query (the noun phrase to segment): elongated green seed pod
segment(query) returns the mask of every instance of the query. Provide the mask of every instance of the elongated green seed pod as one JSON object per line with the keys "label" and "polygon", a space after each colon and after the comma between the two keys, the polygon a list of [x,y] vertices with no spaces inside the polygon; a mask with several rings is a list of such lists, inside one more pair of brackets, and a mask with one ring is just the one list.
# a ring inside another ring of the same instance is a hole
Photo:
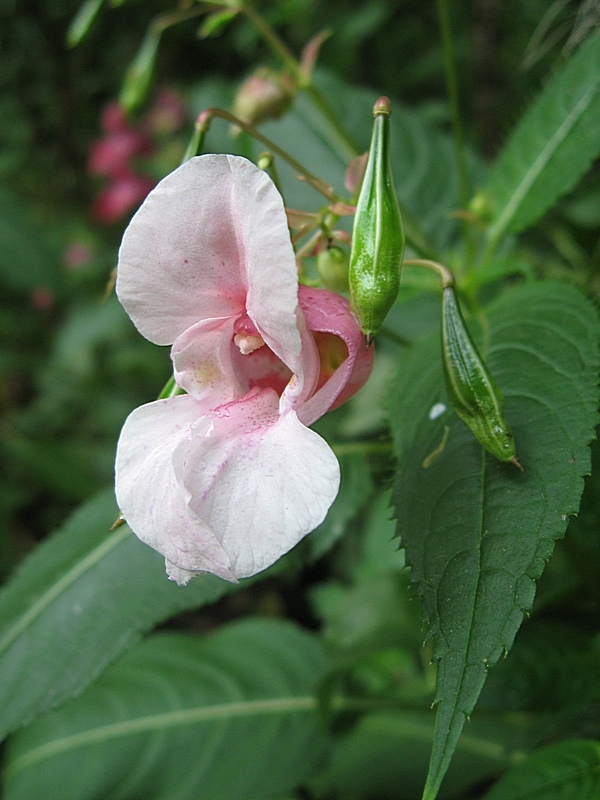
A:
{"label": "elongated green seed pod", "polygon": [[449,400],[457,414],[468,426],[484,449],[503,462],[509,461],[522,470],[521,465],[516,456],[514,439],[504,416],[504,400],[499,388],[480,355],[466,327],[453,286],[447,286],[443,289],[442,312],[442,358],[445,382]]}
{"label": "elongated green seed pod", "polygon": [[353,229],[353,236],[349,270],[349,281],[352,307],[358,319],[368,345],[380,328],[398,294],[400,279],[400,268],[404,252],[405,238],[400,212],[393,184],[389,147],[391,103],[387,97],[380,97],[375,105],[373,112],[375,117],[369,154],[357,206]]}

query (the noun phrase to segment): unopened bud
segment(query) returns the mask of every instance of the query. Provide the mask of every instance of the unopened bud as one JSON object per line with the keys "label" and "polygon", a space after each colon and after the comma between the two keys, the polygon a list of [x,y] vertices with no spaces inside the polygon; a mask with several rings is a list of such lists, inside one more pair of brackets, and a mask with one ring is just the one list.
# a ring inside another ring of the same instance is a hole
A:
{"label": "unopened bud", "polygon": [[405,237],[399,208],[394,188],[390,158],[390,100],[381,96],[374,107],[374,124],[367,164],[358,201],[354,223],[349,275],[352,308],[357,316],[366,340],[369,344],[380,328],[386,316],[397,297],[400,280],[400,268],[404,251]]}
{"label": "unopened bud", "polygon": [[293,89],[290,83],[285,78],[265,69],[261,69],[245,81],[237,92],[234,102],[232,113],[241,120],[249,124],[254,125],[268,119],[277,119],[288,109],[293,98]]}
{"label": "unopened bud", "polygon": [[330,290],[338,293],[348,291],[348,278],[349,256],[348,251],[336,245],[331,245],[317,253],[317,269],[325,287]]}
{"label": "unopened bud", "polygon": [[447,393],[451,404],[458,415],[467,425],[484,449],[503,462],[509,461],[522,470],[521,465],[516,456],[514,439],[504,416],[504,400],[501,391],[490,373],[472,340],[464,321],[453,285],[443,289],[442,310],[442,360]]}

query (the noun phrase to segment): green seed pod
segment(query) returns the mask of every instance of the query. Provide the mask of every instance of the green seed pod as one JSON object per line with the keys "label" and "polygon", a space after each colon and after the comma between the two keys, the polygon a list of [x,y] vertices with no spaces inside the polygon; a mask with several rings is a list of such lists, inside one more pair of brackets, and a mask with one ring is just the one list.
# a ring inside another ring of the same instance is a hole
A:
{"label": "green seed pod", "polygon": [[368,345],[372,341],[397,297],[400,281],[400,268],[404,252],[405,238],[400,212],[394,188],[390,160],[390,100],[386,97],[380,97],[374,107],[374,123],[368,159],[359,197],[354,221],[352,247],[350,256],[349,281],[352,307],[358,319]]}
{"label": "green seed pod", "polygon": [[319,252],[317,256],[317,269],[325,287],[330,290],[336,292],[343,292],[348,290],[348,271],[349,257],[347,251],[336,245],[330,245]]}
{"label": "green seed pod", "polygon": [[514,439],[504,416],[504,400],[500,390],[483,361],[467,329],[459,306],[454,288],[451,284],[443,289],[442,312],[442,358],[446,387],[449,399],[458,416],[466,423],[484,449],[503,462],[509,461],[522,470],[521,465],[516,457]]}

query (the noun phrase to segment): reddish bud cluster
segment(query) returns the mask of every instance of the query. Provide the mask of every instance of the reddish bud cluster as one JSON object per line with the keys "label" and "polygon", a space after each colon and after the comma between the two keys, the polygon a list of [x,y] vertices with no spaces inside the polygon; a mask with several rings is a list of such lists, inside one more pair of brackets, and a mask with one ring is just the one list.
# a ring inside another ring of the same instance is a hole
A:
{"label": "reddish bud cluster", "polygon": [[157,139],[174,132],[184,124],[187,115],[181,99],[167,88],[158,92],[150,109],[138,124],[132,124],[119,104],[112,101],[101,114],[102,138],[92,144],[88,159],[88,174],[106,179],[106,183],[97,194],[92,207],[92,214],[97,221],[103,223],[116,222],[138,206],[157,183],[147,175],[150,160],[156,152]]}

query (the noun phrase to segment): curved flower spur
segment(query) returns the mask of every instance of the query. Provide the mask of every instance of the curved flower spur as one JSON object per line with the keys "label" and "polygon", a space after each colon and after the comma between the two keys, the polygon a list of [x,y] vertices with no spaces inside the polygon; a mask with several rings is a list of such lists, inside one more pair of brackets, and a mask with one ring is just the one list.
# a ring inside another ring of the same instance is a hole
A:
{"label": "curved flower spur", "polygon": [[326,412],[350,398],[368,379],[373,359],[346,300],[330,291],[298,286],[297,269],[282,199],[268,175],[242,157],[206,154],[192,159],[165,178],[150,194],[125,231],[119,254],[117,291],[120,301],[142,335],[158,345],[171,344],[175,382],[187,393],[151,402],[133,411],[125,423],[118,444],[116,462],[117,503],[135,535],[165,556],[168,576],[183,586],[197,574],[212,573],[232,582],[264,570],[321,523],[336,496],[339,484],[339,463],[327,443],[308,427]]}

